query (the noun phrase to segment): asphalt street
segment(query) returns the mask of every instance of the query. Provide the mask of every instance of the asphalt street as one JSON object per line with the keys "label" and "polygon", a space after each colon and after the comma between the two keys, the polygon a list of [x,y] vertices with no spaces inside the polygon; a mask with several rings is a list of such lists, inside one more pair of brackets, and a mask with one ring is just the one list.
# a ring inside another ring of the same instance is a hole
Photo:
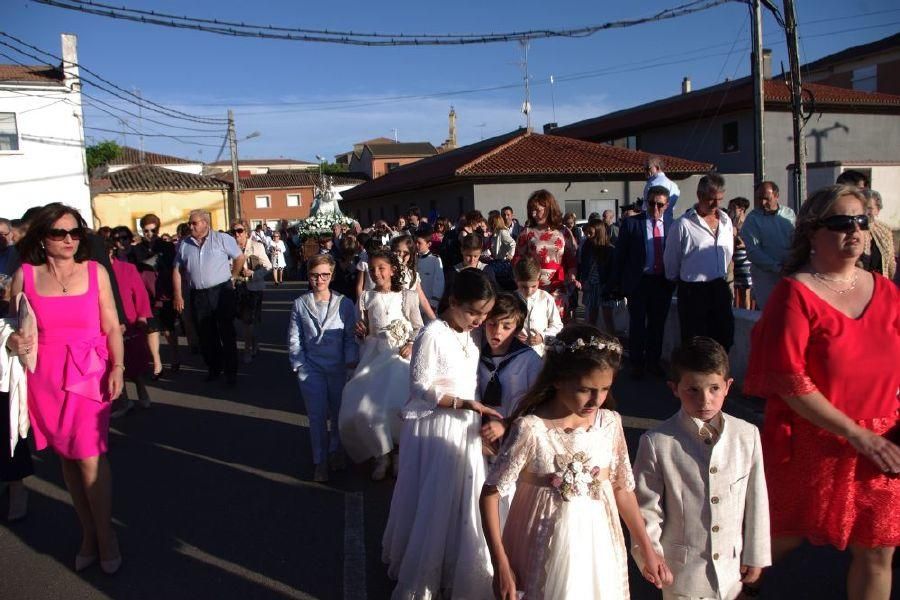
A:
{"label": "asphalt street", "polygon": [[[307,424],[296,383],[286,360],[286,329],[291,303],[303,288],[295,282],[266,291],[261,351],[252,365],[241,365],[237,387],[230,388],[222,381],[204,383],[205,370],[198,355],[189,355],[180,372],[151,383],[152,409],[136,411],[112,423],[109,454],[114,478],[114,517],[125,562],[118,575],[106,576],[96,566],[78,575],[71,568],[80,540],[77,522],[54,455],[47,451],[35,454],[36,474],[26,481],[31,493],[27,519],[10,525],[0,520],[0,598],[80,600],[95,599],[388,599],[392,588],[381,562],[380,542],[391,499],[392,481],[371,482],[365,464],[335,475],[328,484],[313,484]],[[768,573],[762,598],[843,599],[847,557],[831,549],[804,547]],[[660,380],[631,381],[624,372],[613,387],[633,456],[641,431],[676,412],[677,403]],[[758,422],[757,406],[731,398],[725,410]],[[632,597],[639,599],[661,597],[632,571]],[[6,515],[6,500],[0,500],[0,515]]]}

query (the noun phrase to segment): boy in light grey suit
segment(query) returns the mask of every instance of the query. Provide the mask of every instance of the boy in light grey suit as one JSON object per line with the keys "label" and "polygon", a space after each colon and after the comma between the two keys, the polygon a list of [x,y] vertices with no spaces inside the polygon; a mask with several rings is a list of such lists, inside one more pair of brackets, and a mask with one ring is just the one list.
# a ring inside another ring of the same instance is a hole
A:
{"label": "boy in light grey suit", "polygon": [[[733,380],[729,378],[728,356],[721,345],[708,337],[694,337],[672,354],[670,387],[681,402],[681,410],[662,424],[642,436],[634,465],[637,497],[651,540],[666,560],[674,576],[674,583],[662,592],[665,599],[705,599],[732,600],[738,597],[746,584],[748,595],[756,595],[749,587],[758,581],[762,568],[771,564],[768,503],[759,432],[752,424],[724,413],[721,409]],[[632,552],[640,567],[640,552]]]}

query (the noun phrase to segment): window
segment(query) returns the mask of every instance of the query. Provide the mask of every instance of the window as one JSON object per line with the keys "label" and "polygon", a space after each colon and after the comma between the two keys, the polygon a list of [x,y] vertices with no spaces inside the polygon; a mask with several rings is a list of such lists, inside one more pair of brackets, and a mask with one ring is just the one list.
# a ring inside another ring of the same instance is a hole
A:
{"label": "window", "polygon": [[267,195],[262,196],[255,196],[255,205],[257,209],[261,209],[270,208],[271,204],[271,198]]}
{"label": "window", "polygon": [[257,219],[253,219],[251,220],[250,221],[250,225],[251,229],[255,230],[256,227],[262,223],[262,221]]}
{"label": "window", "polygon": [[576,219],[584,219],[585,215],[584,211],[585,201],[583,200],[565,200],[565,208],[564,213],[572,212],[576,215]]}
{"label": "window", "polygon": [[16,119],[15,113],[0,113],[0,151],[19,151],[19,142]]}
{"label": "window", "polygon": [[301,194],[289,194],[286,196],[287,202],[287,207],[297,207],[301,206]]}
{"label": "window", "polygon": [[726,123],[722,125],[722,153],[728,153],[737,152],[740,150],[739,143],[739,136],[738,123],[735,121]]}
{"label": "window", "polygon": [[852,74],[852,88],[859,91],[872,92],[877,91],[877,65],[871,65],[859,69],[855,69]]}
{"label": "window", "polygon": [[400,166],[400,162],[388,162],[386,163],[385,164],[385,172],[388,173],[392,171]]}

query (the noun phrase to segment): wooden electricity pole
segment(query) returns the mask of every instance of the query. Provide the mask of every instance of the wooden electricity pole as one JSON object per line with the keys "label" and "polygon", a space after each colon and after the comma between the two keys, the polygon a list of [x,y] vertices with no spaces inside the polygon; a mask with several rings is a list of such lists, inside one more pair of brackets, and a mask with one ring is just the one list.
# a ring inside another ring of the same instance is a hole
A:
{"label": "wooden electricity pole", "polygon": [[228,111],[228,134],[231,157],[232,169],[232,178],[234,194],[234,210],[236,219],[241,218],[241,207],[240,184],[238,165],[237,144],[234,121],[233,112],[230,108]]}
{"label": "wooden electricity pole", "polygon": [[754,188],[766,179],[765,170],[765,142],[764,131],[765,97],[764,89],[765,77],[763,70],[762,25],[760,0],[753,0],[750,7],[752,22],[752,41],[753,45],[752,58],[753,91],[754,99],[754,138],[755,142],[754,167]]}
{"label": "wooden electricity pole", "polygon": [[803,127],[803,106],[796,15],[793,0],[784,0],[784,18],[790,66],[790,81],[794,146],[794,167],[792,184],[794,192],[794,204],[793,208],[796,212],[806,198],[806,188],[807,158]]}

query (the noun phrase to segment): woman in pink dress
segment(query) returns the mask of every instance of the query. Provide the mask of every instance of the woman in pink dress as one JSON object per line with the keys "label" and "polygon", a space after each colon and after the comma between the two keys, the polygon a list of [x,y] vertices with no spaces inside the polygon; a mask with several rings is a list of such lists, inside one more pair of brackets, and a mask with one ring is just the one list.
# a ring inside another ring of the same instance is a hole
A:
{"label": "woman in pink dress", "polygon": [[540,287],[552,295],[563,319],[566,320],[565,303],[567,296],[567,282],[576,285],[576,247],[574,237],[563,225],[561,212],[553,194],[543,189],[532,193],[527,202],[527,210],[529,217],[526,228],[519,234],[513,265],[524,256],[533,256],[541,266]]}
{"label": "woman in pink dress", "polygon": [[[110,262],[114,273],[126,320],[124,336],[125,365],[124,378],[135,383],[139,403],[142,408],[149,408],[151,403],[144,379],[150,368],[152,356],[148,342],[148,320],[153,316],[148,292],[137,266],[128,261],[128,256],[134,236],[128,227],[118,226],[113,229],[112,240],[107,242],[107,249],[110,254]],[[118,402],[119,406],[111,413],[112,418],[122,417],[134,407],[134,403],[127,395],[127,389],[124,387]]]}
{"label": "woman in pink dress", "polygon": [[89,259],[86,223],[75,209],[55,202],[41,210],[34,219],[27,234],[19,244],[22,266],[13,276],[12,297],[22,291],[33,309],[37,325],[37,340],[13,333],[7,345],[14,354],[38,353],[35,371],[28,373],[28,406],[35,445],[39,451],[49,446],[60,456],[64,478],[83,531],[83,540],[75,559],[75,568],[80,571],[100,559],[101,567],[108,574],[116,572],[122,562],[111,518],[111,476],[106,454],[111,400],[119,395],[123,386],[123,342],[109,277],[105,270]]}

